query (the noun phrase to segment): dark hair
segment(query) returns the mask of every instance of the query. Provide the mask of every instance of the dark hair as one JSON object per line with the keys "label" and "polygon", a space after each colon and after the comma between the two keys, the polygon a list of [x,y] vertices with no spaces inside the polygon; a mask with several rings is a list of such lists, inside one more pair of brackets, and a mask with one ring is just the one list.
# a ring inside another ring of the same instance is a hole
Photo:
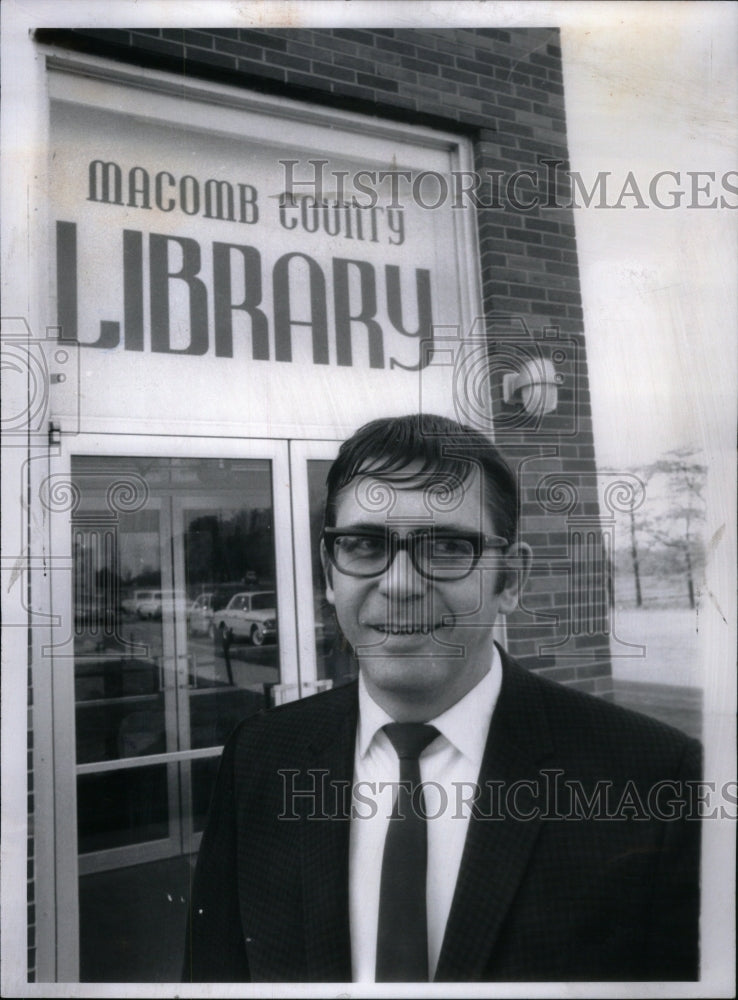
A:
{"label": "dark hair", "polygon": [[512,543],[516,540],[518,515],[518,489],[514,474],[496,447],[479,431],[445,417],[431,414],[411,414],[406,416],[382,418],[365,424],[343,443],[327,477],[327,491],[324,524],[327,528],[335,526],[337,495],[351,480],[364,473],[380,479],[397,480],[410,463],[420,463],[417,476],[430,476],[440,490],[457,487],[464,482],[475,468],[480,468],[484,478],[485,495],[493,521],[494,530]]}

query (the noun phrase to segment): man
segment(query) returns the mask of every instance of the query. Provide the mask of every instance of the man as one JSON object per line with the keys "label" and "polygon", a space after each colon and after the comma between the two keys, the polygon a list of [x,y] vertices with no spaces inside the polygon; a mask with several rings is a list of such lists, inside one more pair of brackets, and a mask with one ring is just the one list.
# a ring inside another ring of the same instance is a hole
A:
{"label": "man", "polygon": [[184,978],[199,981],[530,981],[691,979],[697,976],[699,836],[689,800],[690,783],[699,779],[699,745],[669,727],[541,678],[519,666],[494,642],[495,620],[514,609],[529,568],[530,549],[517,538],[517,485],[502,457],[483,435],[444,418],[418,415],[372,422],[344,443],[329,474],[322,551],[329,600],[359,662],[360,681],[244,721],[226,746],[195,876]]}

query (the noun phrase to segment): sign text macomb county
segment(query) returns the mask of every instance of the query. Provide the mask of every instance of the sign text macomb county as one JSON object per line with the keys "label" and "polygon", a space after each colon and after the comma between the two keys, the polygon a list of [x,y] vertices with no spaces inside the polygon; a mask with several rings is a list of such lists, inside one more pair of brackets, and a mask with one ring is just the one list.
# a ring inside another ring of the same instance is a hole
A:
{"label": "sign text macomb county", "polygon": [[[311,345],[313,364],[352,366],[358,338],[365,338],[361,353],[371,367],[417,370],[429,363],[430,351],[420,352],[420,342],[432,334],[431,273],[427,268],[385,263],[369,260],[371,244],[403,248],[403,260],[408,257],[405,209],[396,207],[361,207],[352,200],[331,201],[283,193],[277,198],[261,199],[254,185],[148,170],[140,165],[125,169],[113,160],[94,159],[88,165],[86,202],[121,209],[120,258],[102,263],[122,284],[122,317],[85,319],[79,295],[85,293],[84,237],[76,221],[56,221],[58,316],[62,339],[77,340],[85,347],[137,351],[234,358],[234,342],[250,330],[251,356],[255,361],[292,362],[294,338],[303,338]],[[255,228],[272,251],[251,241],[203,239],[186,227],[192,217]],[[143,230],[129,226],[133,210],[161,213],[162,223]],[[356,243],[357,255],[326,257],[325,247],[345,246],[348,239]],[[411,356],[401,351],[407,337],[418,344]],[[173,235],[172,222],[182,215],[183,229]],[[311,239],[316,250],[305,252]]]}

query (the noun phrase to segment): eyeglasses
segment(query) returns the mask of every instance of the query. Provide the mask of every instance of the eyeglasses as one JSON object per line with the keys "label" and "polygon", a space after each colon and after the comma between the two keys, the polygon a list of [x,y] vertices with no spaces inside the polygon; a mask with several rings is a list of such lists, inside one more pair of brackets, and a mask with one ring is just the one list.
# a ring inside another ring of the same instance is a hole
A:
{"label": "eyeglasses", "polygon": [[432,580],[458,580],[468,576],[477,564],[485,548],[504,549],[510,545],[505,538],[473,532],[445,532],[432,529],[423,529],[411,532],[404,537],[391,530],[324,528],[323,539],[329,560],[340,573],[355,577],[373,577],[385,573],[399,551],[407,551],[414,568],[422,577]]}

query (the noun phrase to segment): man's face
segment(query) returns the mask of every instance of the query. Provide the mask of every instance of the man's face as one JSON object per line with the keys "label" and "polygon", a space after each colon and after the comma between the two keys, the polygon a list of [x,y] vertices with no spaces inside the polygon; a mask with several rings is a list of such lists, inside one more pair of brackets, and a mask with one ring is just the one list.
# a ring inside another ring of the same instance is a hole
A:
{"label": "man's face", "polygon": [[[427,721],[463,697],[489,670],[493,651],[493,626],[499,612],[511,612],[517,601],[518,572],[505,572],[506,556],[498,549],[486,549],[479,564],[466,576],[457,580],[428,579],[417,571],[407,550],[398,550],[388,569],[374,577],[357,577],[344,574],[325,560],[328,601],[335,606],[338,622],[357,655],[365,682],[374,699],[399,721]],[[490,511],[484,500],[482,478],[477,469],[464,484],[445,495],[433,487],[433,479],[414,476],[410,467],[405,477],[392,480],[373,478],[371,472],[353,479],[337,496],[335,528],[389,530],[401,538],[422,529],[455,534],[472,533],[496,534]]]}

